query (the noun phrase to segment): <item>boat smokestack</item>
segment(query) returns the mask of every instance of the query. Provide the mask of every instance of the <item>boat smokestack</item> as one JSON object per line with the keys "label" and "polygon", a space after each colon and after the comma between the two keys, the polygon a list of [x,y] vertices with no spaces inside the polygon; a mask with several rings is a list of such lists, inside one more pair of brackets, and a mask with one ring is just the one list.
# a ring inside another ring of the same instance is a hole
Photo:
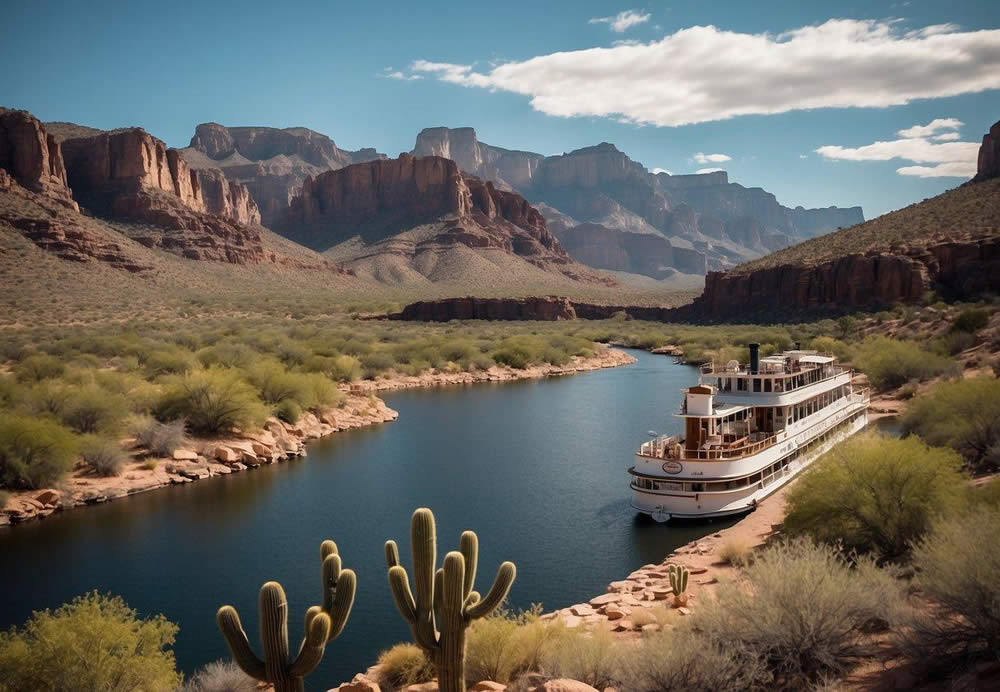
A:
{"label": "boat smokestack", "polygon": [[757,374],[759,370],[759,355],[760,343],[750,343],[748,345],[750,356],[749,362],[750,374]]}

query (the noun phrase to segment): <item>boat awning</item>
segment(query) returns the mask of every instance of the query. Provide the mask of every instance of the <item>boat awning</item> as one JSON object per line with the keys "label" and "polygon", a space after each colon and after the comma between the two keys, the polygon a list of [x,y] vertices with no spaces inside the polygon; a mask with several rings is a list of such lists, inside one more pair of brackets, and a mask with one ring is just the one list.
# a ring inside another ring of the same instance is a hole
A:
{"label": "boat awning", "polygon": [[799,357],[799,362],[802,363],[818,364],[820,365],[832,363],[835,359],[829,356],[811,355]]}

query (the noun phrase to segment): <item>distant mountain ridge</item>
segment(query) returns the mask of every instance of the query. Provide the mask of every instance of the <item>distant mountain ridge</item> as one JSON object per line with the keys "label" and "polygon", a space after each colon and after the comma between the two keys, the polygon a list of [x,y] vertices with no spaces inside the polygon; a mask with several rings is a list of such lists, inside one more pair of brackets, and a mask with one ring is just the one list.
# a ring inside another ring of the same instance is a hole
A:
{"label": "distant mountain ridge", "polygon": [[[861,207],[814,209],[784,207],[766,190],[730,183],[724,171],[692,175],[653,174],[608,142],[556,156],[499,148],[479,141],[474,129],[435,127],[419,132],[413,152],[417,155],[437,155],[454,159],[462,170],[520,192],[535,204],[544,203],[552,212],[572,219],[574,224],[553,224],[553,230],[562,238],[573,225],[590,224],[585,233],[577,232],[574,239],[567,239],[576,259],[600,268],[618,269],[623,264],[633,267],[649,264],[646,257],[634,256],[607,264],[596,258],[614,255],[615,250],[626,246],[621,233],[654,232],[666,238],[671,246],[700,253],[707,268],[721,269],[838,228],[864,221]],[[642,273],[657,278],[670,269],[687,271],[703,262],[686,260],[681,264],[648,267]],[[660,257],[669,261],[669,253],[661,248]],[[575,242],[585,235],[586,242]]]}

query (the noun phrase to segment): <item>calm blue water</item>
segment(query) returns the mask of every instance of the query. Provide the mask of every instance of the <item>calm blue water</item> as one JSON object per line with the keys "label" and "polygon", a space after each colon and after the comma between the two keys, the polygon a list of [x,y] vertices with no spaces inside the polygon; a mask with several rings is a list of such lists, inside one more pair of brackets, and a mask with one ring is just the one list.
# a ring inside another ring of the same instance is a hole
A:
{"label": "calm blue water", "polygon": [[545,380],[402,392],[385,397],[401,416],[395,423],[333,436],[310,445],[307,459],[165,489],[0,532],[4,595],[0,602],[0,628],[24,621],[32,610],[56,606],[91,588],[118,594],[142,614],[162,613],[181,626],[175,649],[180,667],[187,672],[228,654],[213,618],[218,605],[235,604],[252,641],[257,642],[256,592],[263,581],[280,580],[289,596],[293,642],[299,641],[304,611],[320,599],[318,545],[326,537],[337,541],[346,566],[358,572],[358,597],[345,633],[328,647],[325,661],[308,680],[317,690],[331,688],[371,664],[380,650],[410,635],[391,602],[383,560],[383,542],[395,537],[409,566],[409,516],[418,505],[433,508],[439,525],[439,556],[456,547],[459,533],[468,528],[479,533],[481,555],[477,588],[487,589],[501,560],[512,559],[519,568],[510,603],[519,608],[541,601],[548,610],[585,600],[644,563],[659,561],[675,547],[733,522],[668,527],[637,518],[628,505],[627,470],[635,447],[652,431],[679,432],[679,419],[673,418],[683,388],[696,381],[696,371],[662,356],[632,352],[640,361],[632,366]]}

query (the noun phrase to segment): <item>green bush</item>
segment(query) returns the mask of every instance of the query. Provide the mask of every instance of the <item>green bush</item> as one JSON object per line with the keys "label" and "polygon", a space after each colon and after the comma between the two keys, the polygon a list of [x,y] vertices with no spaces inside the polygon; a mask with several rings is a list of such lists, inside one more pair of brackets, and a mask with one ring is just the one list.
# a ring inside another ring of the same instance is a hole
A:
{"label": "green bush", "polygon": [[93,433],[101,431],[116,431],[126,414],[125,404],[120,398],[109,394],[95,385],[89,385],[82,387],[69,389],[65,402],[59,415],[64,424],[80,433]]}
{"label": "green bush", "polygon": [[234,370],[214,367],[206,370],[195,371],[181,376],[170,376],[165,382],[165,391],[156,407],[155,414],[161,421],[184,419],[192,432],[209,434],[230,432],[236,428],[251,428],[260,426],[268,415],[255,390]]}
{"label": "green bush", "polygon": [[36,611],[22,628],[14,628],[0,635],[0,690],[15,692],[30,690],[101,690],[107,692],[172,692],[180,686],[183,677],[175,670],[174,654],[170,649],[178,628],[161,615],[142,620],[121,598],[101,595],[94,592],[77,598],[54,611]]}
{"label": "green bush", "polygon": [[620,683],[621,668],[625,654],[620,648],[614,635],[605,629],[597,628],[588,636],[564,637],[555,642],[549,651],[543,656],[541,670],[548,677],[578,680],[600,690],[610,687],[617,687]]}
{"label": "green bush", "polygon": [[0,418],[0,484],[12,488],[39,488],[52,485],[70,468],[77,449],[77,439],[71,432],[55,422],[46,419],[16,415],[6,415]]}
{"label": "green bush", "polygon": [[168,374],[181,374],[192,370],[196,364],[195,358],[190,352],[180,349],[166,349],[151,352],[145,359],[144,368],[151,378]]}
{"label": "green bush", "polygon": [[391,354],[385,352],[377,351],[362,356],[360,361],[363,371],[363,376],[367,379],[373,379],[378,375],[393,368],[395,362]]}
{"label": "green bush", "polygon": [[967,332],[974,333],[986,327],[989,322],[990,313],[985,309],[969,309],[961,312],[955,319],[952,324],[951,329],[954,332]]}
{"label": "green bush", "polygon": [[525,347],[516,345],[503,348],[492,353],[493,360],[498,364],[503,365],[516,369],[523,369],[528,367],[532,361],[532,353]]}
{"label": "green bush", "polygon": [[473,621],[468,630],[466,662],[466,674],[468,680],[491,680],[506,684],[513,681],[522,674],[542,670],[545,659],[563,639],[584,636],[580,632],[566,628],[561,621],[543,621],[539,619],[541,609],[539,605],[517,615],[503,609],[487,617]]}
{"label": "green bush", "polygon": [[409,685],[429,682],[437,676],[433,666],[418,645],[410,643],[400,643],[380,653],[377,660],[379,667],[379,684],[390,689],[400,689]]}
{"label": "green bush", "polygon": [[163,423],[148,416],[143,416],[134,421],[131,432],[135,435],[137,444],[147,449],[154,456],[171,457],[176,449],[184,447],[187,442],[186,435],[186,422],[182,419],[174,420]]}
{"label": "green bush", "polygon": [[58,358],[44,354],[35,354],[27,357],[20,361],[12,370],[19,381],[26,382],[36,382],[46,379],[60,377],[65,371],[65,364]]}
{"label": "green bush", "polygon": [[953,356],[958,354],[976,345],[976,338],[973,333],[965,331],[953,331],[942,337],[940,343],[939,349],[945,354]]}
{"label": "green bush", "polygon": [[915,586],[935,604],[944,608],[944,612],[922,609],[912,611],[904,626],[898,629],[896,638],[900,648],[913,664],[938,672],[955,673],[980,660],[996,662],[1000,657],[1000,550],[1000,509],[994,507],[958,514],[938,520],[928,535],[917,544],[913,554],[913,564],[917,572]]}
{"label": "green bush", "polygon": [[776,689],[803,689],[824,679],[843,675],[864,659],[874,657],[879,651],[878,644],[864,634],[883,630],[898,617],[902,604],[902,594],[894,577],[863,557],[852,566],[836,549],[800,539],[776,545],[762,552],[745,571],[746,584],[733,581],[720,584],[716,598],[700,605],[695,624],[699,632],[723,652],[739,654],[739,659],[762,662],[772,675]]}
{"label": "green bush", "polygon": [[902,418],[902,427],[905,434],[916,434],[932,445],[950,447],[959,452],[970,466],[977,471],[1000,468],[1000,379],[980,377],[939,383],[909,404]]}
{"label": "green bush", "polygon": [[119,475],[128,459],[127,455],[116,440],[94,435],[87,435],[80,442],[80,453],[84,462],[90,466],[98,475],[106,477]]}
{"label": "green bush", "polygon": [[911,543],[927,530],[934,515],[956,507],[961,501],[965,483],[959,456],[949,449],[929,447],[917,438],[897,439],[866,435],[855,437],[838,445],[810,466],[786,496],[788,510],[784,521],[784,529],[791,535],[807,535],[818,541],[832,545],[843,545],[846,550],[873,554],[881,559],[892,561],[907,557]]}
{"label": "green bush", "polygon": [[915,343],[878,336],[868,338],[856,347],[853,362],[862,372],[866,374],[874,387],[881,390],[897,388],[912,380],[923,381],[943,375],[954,375],[959,372],[957,364],[944,357],[922,349]]}
{"label": "green bush", "polygon": [[302,416],[303,412],[301,406],[295,401],[291,399],[287,399],[279,402],[274,408],[274,415],[284,422],[295,424]]}

